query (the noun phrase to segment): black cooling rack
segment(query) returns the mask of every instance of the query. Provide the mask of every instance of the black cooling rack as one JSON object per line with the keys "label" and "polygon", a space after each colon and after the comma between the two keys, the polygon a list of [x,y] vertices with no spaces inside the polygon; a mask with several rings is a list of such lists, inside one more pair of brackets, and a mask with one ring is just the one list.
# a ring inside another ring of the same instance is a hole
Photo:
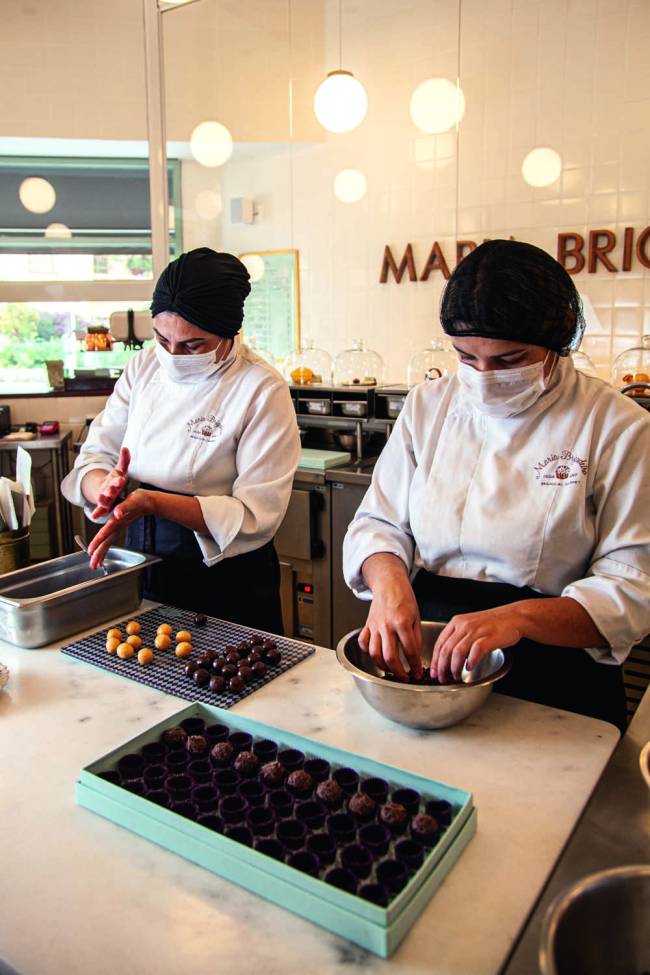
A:
{"label": "black cooling rack", "polygon": [[[261,632],[209,616],[206,626],[200,627],[194,624],[194,613],[168,606],[161,606],[130,617],[123,622],[108,624],[99,632],[62,648],[61,652],[107,671],[179,698],[227,708],[231,707],[314,653],[314,647],[271,634],[260,634],[272,637],[283,657],[278,665],[270,666],[265,677],[253,679],[240,693],[214,693],[207,687],[199,687],[183,672],[186,664],[208,650],[221,651],[227,644],[236,644]],[[130,619],[137,620],[141,626],[142,646],[150,647],[156,656],[153,663],[145,667],[137,663],[137,654],[128,660],[122,660],[106,651],[106,633],[114,626],[122,627]],[[166,651],[157,651],[154,644],[157,627],[164,622],[169,622],[174,631],[185,629],[191,632],[193,639],[193,654],[188,658],[176,658],[173,645]]]}

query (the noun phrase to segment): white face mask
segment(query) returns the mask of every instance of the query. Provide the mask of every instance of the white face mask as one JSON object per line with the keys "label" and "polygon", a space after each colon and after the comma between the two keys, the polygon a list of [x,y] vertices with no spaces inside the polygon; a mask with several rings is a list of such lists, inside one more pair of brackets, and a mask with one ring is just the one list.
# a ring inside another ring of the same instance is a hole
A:
{"label": "white face mask", "polygon": [[207,352],[183,355],[174,355],[169,352],[157,341],[155,348],[156,357],[165,375],[174,382],[191,384],[200,383],[210,378],[219,371],[225,363],[224,359],[217,360],[217,354],[226,340],[222,339],[216,349]]}
{"label": "white face mask", "polygon": [[542,361],[521,367],[481,372],[466,363],[459,363],[457,375],[464,397],[473,407],[487,415],[497,417],[512,417],[533,406],[548,386],[543,373],[548,355]]}

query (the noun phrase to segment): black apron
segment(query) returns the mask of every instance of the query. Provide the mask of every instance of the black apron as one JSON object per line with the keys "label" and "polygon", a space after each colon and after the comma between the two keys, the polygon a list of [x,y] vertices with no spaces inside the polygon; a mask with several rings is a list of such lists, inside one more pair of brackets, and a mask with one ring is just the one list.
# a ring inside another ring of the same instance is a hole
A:
{"label": "black apron", "polygon": [[[513,662],[511,672],[496,684],[495,690],[504,694],[610,722],[624,732],[627,725],[622,666],[597,663],[584,649],[542,645],[527,639],[508,649]],[[414,579],[413,586],[422,619],[448,622],[454,615],[490,609],[525,599],[549,598],[528,587],[520,588],[509,584],[481,582],[440,576],[421,570]]]}
{"label": "black apron", "polygon": [[[194,532],[174,522],[154,516],[143,516],[128,527],[126,544],[129,549],[160,556],[163,561],[147,568],[144,575],[144,598],[195,612],[200,612],[235,623],[281,635],[283,631],[280,595],[280,571],[278,558],[272,541],[253,551],[225,559],[210,567],[206,566]],[[141,485],[146,489],[161,490],[149,485]]]}

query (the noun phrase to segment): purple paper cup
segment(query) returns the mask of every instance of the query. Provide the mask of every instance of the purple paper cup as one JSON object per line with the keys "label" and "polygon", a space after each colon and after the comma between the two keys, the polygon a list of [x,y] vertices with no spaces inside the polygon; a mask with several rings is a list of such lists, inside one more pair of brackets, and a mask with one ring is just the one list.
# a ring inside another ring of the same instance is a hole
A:
{"label": "purple paper cup", "polygon": [[112,784],[119,785],[121,782],[121,777],[117,770],[107,770],[99,773],[99,777],[108,782]]}
{"label": "purple paper cup", "polygon": [[159,764],[145,767],[143,777],[147,787],[151,789],[161,787],[168,774],[167,766]]}
{"label": "purple paper cup", "polygon": [[441,826],[449,826],[453,817],[453,807],[450,802],[443,800],[430,800],[425,803],[425,812],[435,818]]}
{"label": "purple paper cup", "polygon": [[306,844],[307,851],[317,857],[321,866],[322,867],[333,863],[336,857],[337,847],[335,840],[330,834],[324,833],[317,833],[308,837]]}
{"label": "purple paper cup", "polygon": [[186,818],[195,819],[198,813],[198,811],[194,803],[189,800],[182,800],[180,801],[172,802],[169,808],[174,812]]}
{"label": "purple paper cup", "polygon": [[326,827],[329,833],[337,843],[348,843],[353,841],[355,837],[356,831],[355,823],[351,816],[345,813],[337,813],[326,818]]}
{"label": "purple paper cup", "polygon": [[288,856],[287,863],[289,866],[315,877],[317,877],[319,872],[319,861],[315,856],[305,850],[301,850]]}
{"label": "purple paper cup", "polygon": [[169,775],[165,780],[164,785],[170,796],[173,802],[189,799],[190,794],[194,784],[190,776],[181,773]]}
{"label": "purple paper cup", "polygon": [[263,838],[256,841],[254,845],[255,850],[280,861],[284,861],[285,852],[284,847],[276,840],[272,838]]}
{"label": "purple paper cup", "polygon": [[278,761],[286,768],[288,773],[295,771],[303,767],[305,759],[304,753],[296,749],[290,749],[292,748],[283,750],[278,753]]}
{"label": "purple paper cup", "polygon": [[196,805],[200,812],[215,812],[218,802],[218,794],[216,789],[210,784],[200,784],[193,789],[191,795],[191,799]]}
{"label": "purple paper cup", "polygon": [[196,822],[213,831],[221,833],[224,827],[223,821],[219,815],[213,812],[203,812],[198,814]]}
{"label": "purple paper cup", "polygon": [[240,796],[235,794],[226,796],[222,798],[219,804],[219,812],[225,824],[230,825],[238,824],[242,823],[248,811],[248,803]]}
{"label": "purple paper cup", "polygon": [[297,803],[295,809],[295,817],[306,825],[309,829],[314,830],[318,829],[324,825],[326,813],[320,803],[310,800]]}
{"label": "purple paper cup", "polygon": [[408,877],[407,869],[404,863],[391,859],[382,861],[377,867],[376,874],[378,883],[386,887],[389,892],[394,894],[400,891],[406,884]]}
{"label": "purple paper cup", "polygon": [[253,836],[249,828],[243,825],[232,825],[224,827],[224,835],[230,839],[247,846],[253,846]]}
{"label": "purple paper cup", "polygon": [[315,758],[306,760],[303,767],[306,772],[308,772],[317,783],[323,781],[329,777],[330,773],[330,763],[323,759],[319,758]]}
{"label": "purple paper cup", "polygon": [[246,732],[234,732],[229,735],[228,740],[235,750],[236,754],[238,754],[243,751],[252,751],[252,735]]}
{"label": "purple paper cup", "polygon": [[278,747],[276,743],[269,739],[264,739],[254,743],[252,751],[260,759],[260,764],[275,761],[278,753]]}
{"label": "purple paper cup", "polygon": [[167,749],[163,742],[159,741],[155,741],[146,744],[142,747],[141,752],[143,758],[146,764],[159,764],[164,759],[167,752]]}
{"label": "purple paper cup", "polygon": [[213,771],[208,761],[204,759],[195,759],[188,764],[186,771],[193,779],[198,784],[205,784],[211,782]]}
{"label": "purple paper cup", "polygon": [[370,851],[367,847],[360,844],[351,844],[342,848],[341,855],[341,863],[344,868],[348,870],[360,879],[364,879],[368,877],[371,871],[373,863],[373,857]]}
{"label": "purple paper cup", "polygon": [[418,814],[421,796],[416,790],[409,788],[401,788],[394,791],[391,796],[391,801],[405,807],[410,817]]}
{"label": "purple paper cup", "polygon": [[219,742],[226,741],[229,735],[229,729],[226,725],[217,723],[207,726],[204,730],[204,735],[211,746]]}
{"label": "purple paper cup", "polygon": [[238,791],[240,795],[248,802],[251,807],[260,806],[264,804],[266,793],[264,786],[258,781],[254,780],[244,780],[239,786]]}
{"label": "purple paper cup", "polygon": [[398,862],[402,862],[409,870],[414,871],[418,869],[422,864],[424,857],[424,852],[421,844],[409,839],[404,839],[396,843],[394,851],[395,858]]}
{"label": "purple paper cup", "polygon": [[262,806],[255,806],[249,810],[246,819],[247,824],[255,836],[262,837],[270,836],[273,832],[275,828],[275,818],[271,810]]}
{"label": "purple paper cup", "polygon": [[391,833],[385,826],[373,823],[361,827],[358,832],[358,839],[361,844],[366,847],[374,857],[384,856],[388,849],[391,838]]}
{"label": "purple paper cup", "polygon": [[240,781],[238,773],[234,769],[226,768],[213,773],[212,780],[215,787],[221,796],[231,795],[235,792]]}
{"label": "purple paper cup", "polygon": [[324,877],[325,882],[354,895],[357,889],[357,878],[347,869],[339,867],[334,867],[327,872]]}
{"label": "purple paper cup", "polygon": [[306,832],[306,828],[304,823],[296,819],[284,819],[277,825],[276,836],[279,842],[288,850],[296,850],[302,847],[304,843]]}
{"label": "purple paper cup", "polygon": [[386,907],[389,902],[389,896],[388,892],[384,886],[380,884],[367,883],[361,886],[358,891],[358,895],[364,899],[381,907]]}
{"label": "purple paper cup", "polygon": [[132,753],[124,756],[118,761],[118,770],[123,780],[141,778],[143,773],[145,762],[143,757],[139,754]]}
{"label": "purple paper cup", "polygon": [[164,789],[147,789],[145,793],[145,798],[157,805],[164,807],[169,807],[171,800],[168,792]]}
{"label": "purple paper cup", "polygon": [[166,758],[166,763],[167,767],[170,772],[180,770],[184,770],[189,761],[189,756],[185,749],[176,748],[169,751]]}
{"label": "purple paper cup", "polygon": [[359,775],[354,769],[347,767],[342,767],[333,772],[332,777],[346,794],[350,795],[354,793],[358,790],[359,779]]}
{"label": "purple paper cup", "polygon": [[361,781],[360,791],[365,793],[379,805],[383,804],[387,799],[389,791],[389,784],[383,779],[376,777],[372,777]]}
{"label": "purple paper cup", "polygon": [[283,817],[290,816],[293,805],[293,798],[290,793],[283,789],[279,789],[268,794],[268,806],[274,811],[278,817]]}
{"label": "purple paper cup", "polygon": [[205,728],[205,722],[202,718],[188,718],[181,722],[181,727],[187,732],[188,736],[202,735]]}
{"label": "purple paper cup", "polygon": [[145,783],[142,778],[135,778],[133,779],[126,779],[122,781],[122,788],[138,796],[144,796],[146,789]]}

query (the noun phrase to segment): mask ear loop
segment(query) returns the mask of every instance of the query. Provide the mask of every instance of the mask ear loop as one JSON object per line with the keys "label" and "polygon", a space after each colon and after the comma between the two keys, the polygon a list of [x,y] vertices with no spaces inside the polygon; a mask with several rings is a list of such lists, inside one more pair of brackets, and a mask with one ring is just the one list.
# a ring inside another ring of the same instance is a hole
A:
{"label": "mask ear loop", "polygon": [[[548,387],[552,377],[559,358],[558,354],[549,349],[544,357],[543,364],[544,386],[546,390]],[[555,356],[550,366],[548,377],[545,374],[546,363],[549,355]]]}

